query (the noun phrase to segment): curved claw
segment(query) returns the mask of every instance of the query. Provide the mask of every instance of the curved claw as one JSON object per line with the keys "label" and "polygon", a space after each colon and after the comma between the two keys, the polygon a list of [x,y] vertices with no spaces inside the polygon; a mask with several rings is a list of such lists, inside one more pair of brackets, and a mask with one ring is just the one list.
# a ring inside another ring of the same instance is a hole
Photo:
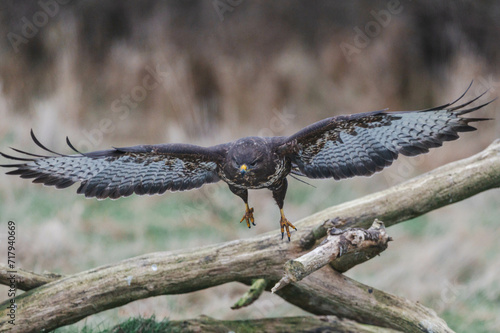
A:
{"label": "curved claw", "polygon": [[291,235],[289,229],[290,227],[296,230],[297,232],[297,229],[292,223],[287,220],[282,209],[280,209],[281,216],[280,223],[282,239],[284,238],[284,234],[285,228],[289,242],[291,239]]}
{"label": "curved claw", "polygon": [[253,206],[251,209],[248,205],[249,204],[245,204],[246,206],[246,211],[244,215],[240,221],[241,224],[245,219],[248,227],[248,228],[252,228],[251,227],[250,223],[255,226],[253,214],[254,210]]}

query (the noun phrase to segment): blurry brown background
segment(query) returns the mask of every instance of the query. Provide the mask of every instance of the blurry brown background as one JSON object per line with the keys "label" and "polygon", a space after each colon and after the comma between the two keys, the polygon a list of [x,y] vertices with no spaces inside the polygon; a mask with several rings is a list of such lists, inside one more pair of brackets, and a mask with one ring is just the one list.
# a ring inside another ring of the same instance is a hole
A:
{"label": "blurry brown background", "polygon": [[[146,143],[185,142],[208,146],[248,135],[288,135],[313,122],[334,115],[383,109],[412,110],[443,104],[457,98],[473,79],[474,83],[466,98],[471,98],[488,89],[484,101],[500,95],[500,3],[493,1],[362,1],[338,2],[218,0],[196,1],[2,1],[0,32],[0,148],[1,152],[11,146],[37,152],[29,137],[30,127],[48,147],[66,153],[65,135],[82,151]],[[268,191],[250,192],[250,200],[256,211],[257,227],[250,230],[238,223],[244,208],[241,200],[230,193],[224,184],[208,185],[197,191],[106,201],[87,200],[74,194],[74,188],[63,191],[32,185],[22,179],[0,175],[0,216],[3,226],[10,218],[18,223],[18,266],[39,272],[44,270],[68,274],[144,253],[184,248],[247,237],[272,230],[278,233],[279,213]],[[420,302],[435,309],[455,330],[481,332],[499,330],[500,285],[498,281],[500,262],[500,210],[497,189],[390,229],[395,241],[382,256],[353,270],[348,275],[373,286]],[[500,135],[499,119],[477,125],[481,129],[422,157],[400,159],[392,167],[375,176],[336,182],[332,180],[311,181],[317,189],[291,180],[285,210],[293,222],[320,209],[380,190],[439,166],[480,151]],[[138,302],[94,316],[84,322],[93,327],[106,327],[129,316],[155,316],[176,319],[195,317],[204,314],[218,318],[252,318],[299,314],[303,312],[268,294],[248,309],[233,311],[229,309],[246,287],[234,284],[181,296],[165,296]],[[478,112],[478,116],[499,118],[498,101]],[[4,244],[7,228],[2,227],[0,244]]]}

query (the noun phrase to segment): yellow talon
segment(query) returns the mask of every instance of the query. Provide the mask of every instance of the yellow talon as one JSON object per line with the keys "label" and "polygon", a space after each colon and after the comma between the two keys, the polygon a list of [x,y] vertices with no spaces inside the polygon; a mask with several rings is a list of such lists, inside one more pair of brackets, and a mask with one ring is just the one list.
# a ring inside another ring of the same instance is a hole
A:
{"label": "yellow talon", "polygon": [[240,221],[240,223],[246,220],[248,228],[251,228],[250,222],[251,223],[255,226],[253,214],[254,210],[254,208],[250,208],[247,203],[245,203],[246,209],[246,211],[244,215]]}
{"label": "yellow talon", "polygon": [[281,219],[280,218],[280,223],[282,238],[283,240],[285,228],[288,238],[289,242],[291,238],[290,230],[289,232],[289,227],[291,227],[296,230],[298,229],[291,223],[285,217],[283,209],[280,209]]}

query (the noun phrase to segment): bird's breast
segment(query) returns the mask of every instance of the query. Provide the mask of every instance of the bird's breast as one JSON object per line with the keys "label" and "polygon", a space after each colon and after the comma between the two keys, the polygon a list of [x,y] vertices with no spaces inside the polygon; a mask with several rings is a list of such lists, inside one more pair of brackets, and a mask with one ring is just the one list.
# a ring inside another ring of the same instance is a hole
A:
{"label": "bird's breast", "polygon": [[278,182],[288,175],[291,169],[291,162],[284,160],[278,160],[267,166],[257,169],[249,169],[245,174],[241,174],[239,170],[227,169],[222,169],[219,173],[219,177],[228,184],[235,187],[247,189],[256,189],[267,188]]}

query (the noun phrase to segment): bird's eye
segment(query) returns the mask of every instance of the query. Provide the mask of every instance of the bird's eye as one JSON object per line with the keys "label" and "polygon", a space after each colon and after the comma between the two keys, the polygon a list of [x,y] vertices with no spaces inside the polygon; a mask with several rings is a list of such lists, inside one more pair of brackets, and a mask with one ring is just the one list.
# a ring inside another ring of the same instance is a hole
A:
{"label": "bird's eye", "polygon": [[252,167],[255,167],[257,164],[261,162],[261,159],[257,159],[248,164]]}

